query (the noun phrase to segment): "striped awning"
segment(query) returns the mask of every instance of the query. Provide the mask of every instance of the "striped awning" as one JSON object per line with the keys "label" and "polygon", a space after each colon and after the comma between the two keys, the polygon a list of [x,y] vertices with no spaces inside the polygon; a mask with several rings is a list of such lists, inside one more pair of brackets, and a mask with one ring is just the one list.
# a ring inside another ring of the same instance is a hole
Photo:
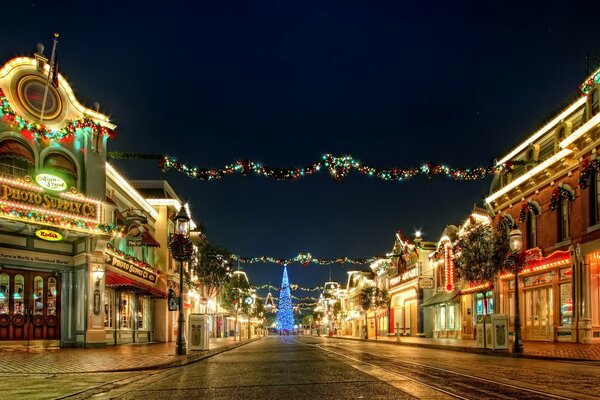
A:
{"label": "striped awning", "polygon": [[26,162],[30,164],[34,164],[34,159],[32,154],[24,145],[20,143],[16,140],[9,140],[11,139],[0,142],[0,156],[19,159]]}
{"label": "striped awning", "polygon": [[167,298],[167,294],[156,288],[129,278],[110,271],[106,271],[105,285],[108,287],[117,288],[122,291],[135,293],[141,296],[147,296],[153,298]]}

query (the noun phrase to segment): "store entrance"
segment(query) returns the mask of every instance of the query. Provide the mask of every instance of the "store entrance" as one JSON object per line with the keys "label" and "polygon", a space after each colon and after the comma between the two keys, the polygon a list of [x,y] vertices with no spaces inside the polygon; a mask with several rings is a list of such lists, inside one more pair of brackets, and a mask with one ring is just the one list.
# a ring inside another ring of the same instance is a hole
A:
{"label": "store entrance", "polygon": [[60,277],[50,272],[44,272],[10,269],[1,269],[0,274],[0,341],[22,341],[28,344],[32,341],[49,340],[60,340]]}
{"label": "store entrance", "polygon": [[524,338],[530,340],[553,340],[552,328],[553,324],[553,315],[552,287],[544,287],[525,291],[525,327]]}

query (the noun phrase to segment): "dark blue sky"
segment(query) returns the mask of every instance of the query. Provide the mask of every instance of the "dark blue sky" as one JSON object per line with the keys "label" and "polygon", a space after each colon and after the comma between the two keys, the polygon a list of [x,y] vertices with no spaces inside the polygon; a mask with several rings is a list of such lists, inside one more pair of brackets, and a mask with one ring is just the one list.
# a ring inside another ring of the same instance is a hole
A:
{"label": "dark blue sky", "polygon": [[[544,3],[529,5],[519,2],[425,2],[421,5],[395,1],[286,1],[249,2],[216,1],[187,5],[182,2],[116,2],[48,1],[8,2],[2,9],[12,16],[3,20],[2,61],[21,54],[32,55],[37,42],[43,41],[49,50],[52,32],[60,31],[59,57],[61,70],[86,105],[98,101],[118,126],[116,139],[109,142],[109,150],[170,154],[197,166],[219,167],[245,157],[271,166],[294,167],[312,163],[324,153],[350,154],[371,165],[409,167],[429,160],[464,167],[487,165],[512,147],[573,94],[586,75],[585,53],[598,54],[600,33],[598,7]],[[304,250],[321,257],[363,257],[390,251],[396,230],[411,234],[420,227],[428,240],[437,241],[445,225],[459,223],[488,192],[490,181],[456,182],[440,177],[427,181],[420,177],[406,183],[390,183],[354,175],[339,183],[324,174],[293,182],[278,182],[259,177],[230,177],[214,182],[193,181],[174,173],[161,175],[152,161],[122,161],[117,166],[129,178],[167,179],[182,197],[190,201],[196,219],[205,222],[210,238],[240,254],[290,257]],[[325,281],[330,269],[312,264],[306,268],[295,265],[289,268],[290,280],[310,287]],[[282,269],[275,265],[255,265],[245,267],[253,283],[280,282]],[[333,266],[333,278],[346,281],[345,268]]]}

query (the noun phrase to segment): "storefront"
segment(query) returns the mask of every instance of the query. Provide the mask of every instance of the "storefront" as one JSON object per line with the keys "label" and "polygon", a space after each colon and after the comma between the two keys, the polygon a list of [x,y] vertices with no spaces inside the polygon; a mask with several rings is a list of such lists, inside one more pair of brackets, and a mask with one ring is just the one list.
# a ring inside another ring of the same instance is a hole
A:
{"label": "storefront", "polygon": [[[527,250],[527,265],[519,275],[520,302],[521,306],[522,336],[524,340],[557,341],[571,341],[571,335],[573,312],[573,286],[572,261],[569,251],[557,251],[543,258],[539,249]],[[500,312],[508,314],[510,329],[514,330],[514,318],[515,314],[514,299],[515,283],[513,274],[502,274],[501,279],[500,297],[501,305]]]}
{"label": "storefront", "polygon": [[165,299],[167,295],[156,287],[158,271],[148,264],[136,258],[109,247],[105,254],[105,271],[106,269],[104,296],[104,324],[106,332],[106,344],[141,343],[153,341],[153,331],[154,299]]}
{"label": "storefront", "polygon": [[461,313],[461,298],[459,289],[451,292],[442,291],[435,294],[427,300],[422,303],[422,308],[432,308],[434,321],[433,334],[433,338],[462,338]]}

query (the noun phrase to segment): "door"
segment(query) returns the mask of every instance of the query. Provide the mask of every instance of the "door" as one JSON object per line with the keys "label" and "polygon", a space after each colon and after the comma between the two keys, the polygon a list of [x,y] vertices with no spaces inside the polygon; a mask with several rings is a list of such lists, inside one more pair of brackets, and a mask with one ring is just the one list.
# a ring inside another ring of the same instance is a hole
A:
{"label": "door", "polygon": [[552,287],[545,287],[528,290],[525,293],[525,305],[524,309],[525,313],[525,339],[534,340],[552,340],[553,310],[552,299]]}
{"label": "door", "polygon": [[1,269],[0,274],[0,340],[5,341],[60,340],[60,277],[50,272],[42,272],[21,270]]}

